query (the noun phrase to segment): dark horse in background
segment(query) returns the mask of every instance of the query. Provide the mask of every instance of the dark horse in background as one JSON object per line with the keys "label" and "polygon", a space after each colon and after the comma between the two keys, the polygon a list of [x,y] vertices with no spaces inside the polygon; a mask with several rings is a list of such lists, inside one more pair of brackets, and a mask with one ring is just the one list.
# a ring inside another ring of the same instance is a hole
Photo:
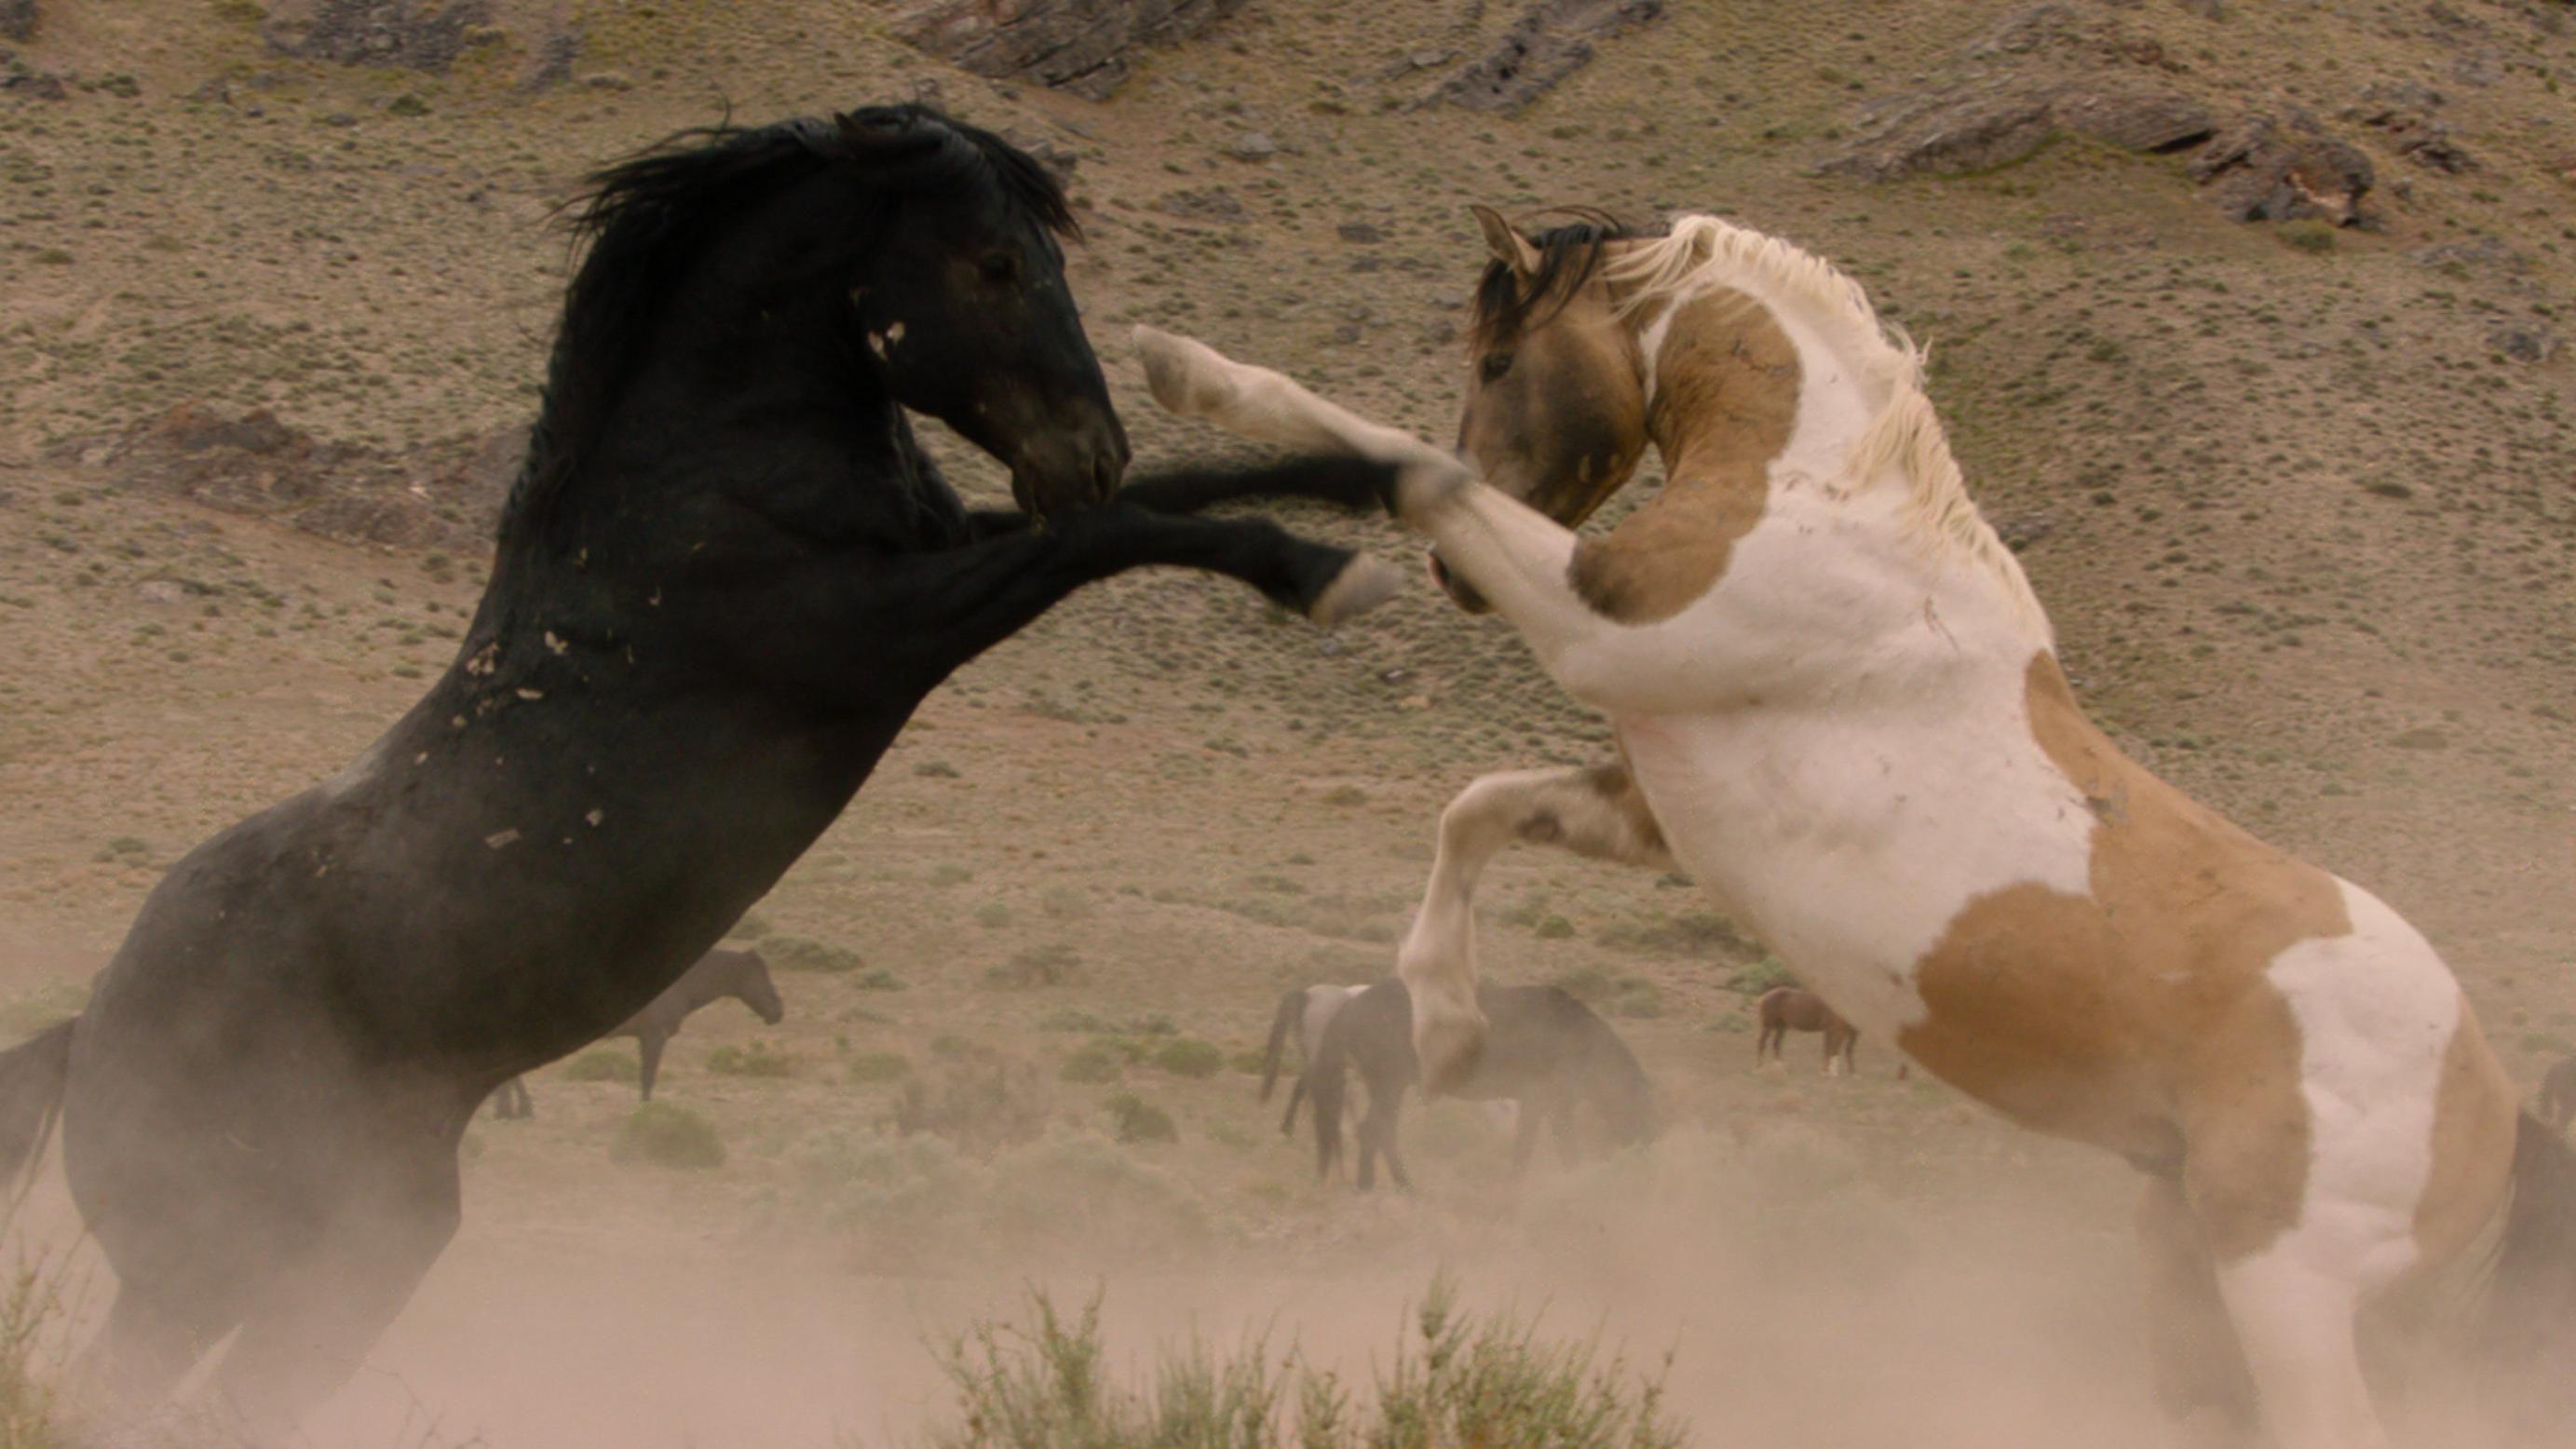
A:
{"label": "dark horse in background", "polygon": [[[661,1058],[669,1039],[678,1033],[687,1017],[706,1006],[727,998],[736,999],[773,1027],[783,1020],[785,1008],[765,960],[756,950],[718,949],[708,952],[634,1016],[602,1036],[602,1041],[631,1036],[638,1041],[640,1097],[650,1102]],[[525,1119],[533,1116],[533,1104],[522,1077],[513,1076],[494,1092],[495,1115],[504,1118]]]}
{"label": "dark horse in background", "polygon": [[[490,582],[456,660],[425,698],[344,771],[201,844],[153,892],[79,1017],[0,1057],[0,1172],[26,1169],[58,1119],[70,1193],[121,1284],[101,1337],[74,1374],[77,1398],[103,1412],[161,1402],[206,1350],[234,1335],[214,1377],[220,1406],[257,1437],[280,1437],[357,1368],[459,1225],[459,1140],[493,1088],[627,1021],[708,950],[838,816],[928,691],[1080,586],[1146,564],[1214,569],[1321,620],[1373,601],[1391,567],[1294,538],[1267,521],[1176,516],[1215,499],[1292,491],[1372,504],[1390,479],[1383,467],[1290,461],[1245,475],[1186,474],[1118,492],[1129,448],[1064,280],[1058,240],[1075,230],[1064,196],[1031,159],[993,136],[913,106],[701,133],[602,173],[581,217],[588,248],[568,291],[529,455],[504,511]],[[904,409],[933,415],[1008,466],[1021,512],[969,512],[914,440]]]}
{"label": "dark horse in background", "polygon": [[[1568,1153],[1644,1143],[1660,1132],[1660,1122],[1650,1083],[1633,1053],[1603,1019],[1575,997],[1553,986],[1480,986],[1476,999],[1490,1026],[1476,1069],[1449,1094],[1472,1100],[1512,1100],[1518,1105],[1513,1172],[1525,1169],[1544,1124],[1553,1121]],[[1357,1127],[1359,1145],[1354,1184],[1363,1191],[1375,1186],[1374,1159],[1382,1154],[1397,1188],[1410,1190],[1410,1180],[1396,1148],[1402,1094],[1419,1083],[1409,993],[1401,980],[1386,979],[1353,996],[1332,1016],[1305,1074],[1317,1143],[1318,1176],[1329,1176],[1341,1154],[1341,1130],[1348,1073],[1355,1068],[1367,1087],[1368,1106]]]}

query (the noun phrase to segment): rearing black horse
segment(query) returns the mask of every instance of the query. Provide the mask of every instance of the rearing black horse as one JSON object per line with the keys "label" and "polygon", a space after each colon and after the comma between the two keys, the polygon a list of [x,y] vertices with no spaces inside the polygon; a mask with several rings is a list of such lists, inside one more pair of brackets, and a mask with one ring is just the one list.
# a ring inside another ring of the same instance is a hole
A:
{"label": "rearing black horse", "polygon": [[[498,1083],[580,1046],[632,1016],[710,947],[839,814],[928,690],[1081,585],[1145,564],[1224,572],[1322,620],[1373,601],[1387,577],[1347,552],[1297,540],[1267,522],[1167,516],[1221,496],[1292,491],[1373,500],[1383,470],[1319,462],[1116,489],[1129,449],[1064,281],[1057,238],[1074,230],[1064,197],[1030,159],[993,136],[914,106],[707,133],[602,173],[581,220],[590,244],[567,297],[529,457],[504,513],[491,581],[456,661],[423,700],[341,774],[223,832],[178,862],[151,896],[80,1018],[0,1057],[0,1173],[24,1170],[59,1115],[69,1187],[122,1285],[101,1338],[76,1375],[93,1403],[156,1403],[210,1346],[237,1330],[216,1382],[254,1433],[282,1433],[356,1368],[459,1223],[458,1143],[476,1107]],[[931,414],[1010,466],[1016,498],[1043,518],[967,512],[915,443],[903,409]]]}

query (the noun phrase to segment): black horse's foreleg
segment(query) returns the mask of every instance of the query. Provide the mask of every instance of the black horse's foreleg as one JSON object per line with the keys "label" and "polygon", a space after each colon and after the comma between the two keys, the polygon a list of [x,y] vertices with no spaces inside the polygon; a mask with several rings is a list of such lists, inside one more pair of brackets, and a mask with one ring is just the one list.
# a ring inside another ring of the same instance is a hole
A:
{"label": "black horse's foreleg", "polygon": [[[1392,465],[1353,456],[1320,455],[1251,466],[1186,466],[1159,471],[1126,483],[1114,496],[1113,502],[1171,516],[1191,515],[1231,502],[1301,499],[1357,510],[1384,505],[1399,470]],[[977,509],[966,514],[972,536],[980,540],[1029,529],[1034,521],[1023,511]]]}
{"label": "black horse's foreleg", "polygon": [[933,682],[1020,630],[1076,589],[1135,568],[1159,565],[1197,568],[1242,580],[1283,606],[1328,624],[1380,602],[1401,578],[1391,566],[1348,550],[1302,539],[1265,520],[1173,517],[1118,503],[1072,515],[1046,530],[1021,530],[954,550],[888,557],[866,574],[876,623],[930,671]]}

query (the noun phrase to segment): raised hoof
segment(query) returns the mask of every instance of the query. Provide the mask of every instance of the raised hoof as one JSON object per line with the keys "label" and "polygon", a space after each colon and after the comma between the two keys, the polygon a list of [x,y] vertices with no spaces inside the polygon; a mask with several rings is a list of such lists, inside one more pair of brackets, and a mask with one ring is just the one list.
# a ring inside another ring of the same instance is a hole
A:
{"label": "raised hoof", "polygon": [[1313,601],[1308,614],[1317,625],[1331,626],[1370,611],[1393,596],[1403,584],[1404,571],[1383,560],[1369,555],[1357,555]]}
{"label": "raised hoof", "polygon": [[1145,367],[1149,388],[1158,405],[1181,416],[1206,417],[1222,406],[1227,392],[1221,379],[1225,361],[1222,355],[1198,342],[1139,323],[1132,329],[1133,342]]}

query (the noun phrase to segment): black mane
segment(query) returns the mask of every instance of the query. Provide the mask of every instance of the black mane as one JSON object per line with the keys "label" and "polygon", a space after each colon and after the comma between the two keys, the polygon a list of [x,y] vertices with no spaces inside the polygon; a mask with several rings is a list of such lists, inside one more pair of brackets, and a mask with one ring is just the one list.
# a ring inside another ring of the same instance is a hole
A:
{"label": "black mane", "polygon": [[[827,119],[806,117],[754,128],[719,125],[686,129],[588,177],[585,190],[568,204],[575,245],[588,247],[566,296],[529,451],[503,515],[504,537],[536,522],[586,457],[620,392],[659,307],[700,252],[756,201],[835,166],[850,166],[886,198],[964,192],[1035,221],[1054,236],[1078,239],[1079,227],[1062,188],[1035,160],[1000,137],[917,104],[863,108]],[[872,239],[854,234],[853,250]]]}
{"label": "black mane", "polygon": [[1498,259],[1487,264],[1473,299],[1471,345],[1479,351],[1510,345],[1528,329],[1546,322],[1596,273],[1607,244],[1643,234],[1607,212],[1574,211],[1578,219],[1530,237],[1541,257],[1536,273],[1525,282],[1514,268]]}

